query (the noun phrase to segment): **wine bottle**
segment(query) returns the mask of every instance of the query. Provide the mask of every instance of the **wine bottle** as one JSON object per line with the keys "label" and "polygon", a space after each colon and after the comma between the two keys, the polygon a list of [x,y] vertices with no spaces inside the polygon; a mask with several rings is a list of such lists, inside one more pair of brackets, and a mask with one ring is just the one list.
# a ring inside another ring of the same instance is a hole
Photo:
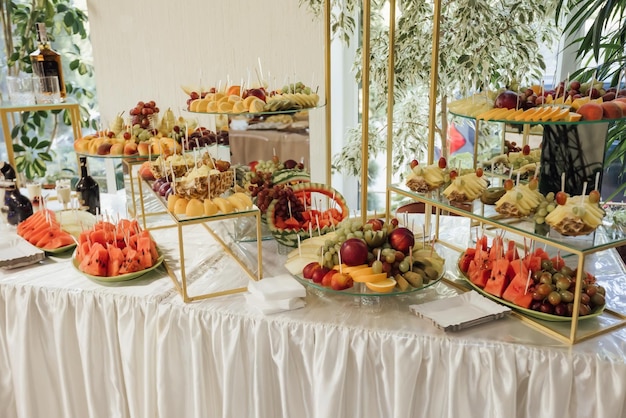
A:
{"label": "wine bottle", "polygon": [[12,225],[16,225],[25,220],[33,214],[33,208],[31,202],[26,196],[22,195],[14,180],[6,180],[0,182],[0,188],[5,189],[4,200],[4,206],[2,210],[6,210],[8,223]]}
{"label": "wine bottle", "polygon": [[100,212],[100,196],[98,183],[88,174],[86,157],[79,157],[80,164],[81,176],[76,185],[76,190],[80,205],[86,208],[91,213],[95,215]]}
{"label": "wine bottle", "polygon": [[31,53],[30,56],[33,72],[37,77],[45,77],[54,76],[58,77],[60,96],[65,99],[66,96],[66,91],[61,60],[61,55],[52,49],[48,43],[46,28],[44,23],[37,23],[38,49]]}

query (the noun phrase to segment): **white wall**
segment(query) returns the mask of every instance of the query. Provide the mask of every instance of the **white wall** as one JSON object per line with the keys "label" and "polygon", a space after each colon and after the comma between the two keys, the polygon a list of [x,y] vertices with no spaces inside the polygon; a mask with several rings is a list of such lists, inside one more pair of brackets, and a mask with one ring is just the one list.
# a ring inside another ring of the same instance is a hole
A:
{"label": "white wall", "polygon": [[109,120],[122,110],[128,110],[139,100],[155,100],[161,108],[171,107],[175,111],[184,107],[186,99],[180,85],[198,85],[202,73],[203,85],[217,84],[220,79],[225,83],[227,75],[239,84],[242,77],[247,81],[249,69],[255,81],[254,71],[260,57],[264,73],[269,73],[282,86],[286,77],[297,78],[308,84],[315,82],[323,92],[323,20],[313,21],[314,17],[304,9],[298,7],[298,1],[273,0],[231,0],[227,1],[197,0],[168,1],[164,0],[87,0],[99,102],[102,118]]}

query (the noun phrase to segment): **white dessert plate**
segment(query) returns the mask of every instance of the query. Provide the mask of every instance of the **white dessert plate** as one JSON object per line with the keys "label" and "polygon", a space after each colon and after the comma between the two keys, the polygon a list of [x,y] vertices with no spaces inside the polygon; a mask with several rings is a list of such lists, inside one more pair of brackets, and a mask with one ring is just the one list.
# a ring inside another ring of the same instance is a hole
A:
{"label": "white dessert plate", "polygon": [[511,312],[511,309],[494,302],[489,299],[482,296],[475,292],[470,291],[453,297],[438,300],[422,304],[409,306],[410,310],[418,316],[432,321],[435,326],[445,331],[457,331],[487,322],[499,319]]}

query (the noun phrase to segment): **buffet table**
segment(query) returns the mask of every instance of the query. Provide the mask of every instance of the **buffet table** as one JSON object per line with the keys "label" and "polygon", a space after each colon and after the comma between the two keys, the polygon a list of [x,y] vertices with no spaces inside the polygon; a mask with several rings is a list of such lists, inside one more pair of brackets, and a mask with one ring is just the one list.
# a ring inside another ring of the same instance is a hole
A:
{"label": "buffet table", "polygon": [[[443,282],[416,294],[379,299],[378,303],[366,303],[360,298],[308,291],[305,308],[265,316],[246,302],[243,293],[185,304],[162,266],[134,281],[104,284],[95,283],[72,268],[69,255],[50,257],[36,266],[0,271],[0,417],[262,417],[535,417],[616,417],[626,414],[626,329],[568,347],[511,317],[456,332],[443,332],[426,320],[410,314],[407,306],[454,295],[458,291]],[[189,285],[208,288],[221,281],[246,283],[248,278],[201,227],[193,227],[185,237]],[[609,307],[626,312],[625,270],[614,249],[597,256],[587,266],[602,271]],[[170,268],[176,272],[178,248],[173,228],[152,231]],[[266,277],[285,273],[274,241],[265,241],[263,270]],[[256,249],[256,244],[232,244],[244,253]],[[448,260],[449,276],[454,281],[454,260]],[[233,225],[223,222],[226,236]]]}

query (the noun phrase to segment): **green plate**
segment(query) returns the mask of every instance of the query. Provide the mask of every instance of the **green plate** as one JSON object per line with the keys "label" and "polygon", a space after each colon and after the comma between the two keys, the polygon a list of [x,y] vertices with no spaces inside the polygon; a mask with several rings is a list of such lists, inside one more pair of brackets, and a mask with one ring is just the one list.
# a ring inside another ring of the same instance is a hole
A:
{"label": "green plate", "polygon": [[110,277],[100,276],[96,276],[85,273],[78,269],[79,264],[76,259],[74,254],[72,258],[72,264],[74,268],[82,274],[91,279],[95,281],[102,282],[119,282],[132,280],[137,278],[155,269],[160,265],[161,265],[164,259],[164,255],[160,255],[155,264],[149,268],[139,271],[131,273],[115,276]]}
{"label": "green plate", "polygon": [[[492,300],[507,306],[519,312],[531,317],[542,320],[554,322],[571,322],[572,318],[568,317],[545,313],[521,307],[489,293],[480,288],[470,281],[468,276],[459,269],[459,262],[465,253],[463,252],[456,263],[457,269],[466,282],[475,290],[482,295]],[[594,318],[602,314],[605,305],[600,308],[598,308],[589,314],[584,316],[579,316],[578,319],[583,320]]]}
{"label": "green plate", "polygon": [[48,254],[55,255],[61,254],[66,252],[75,248],[77,244],[75,243],[62,247],[51,249],[41,248],[41,250]]}
{"label": "green plate", "polygon": [[[310,280],[303,278],[301,274],[293,275],[299,282],[306,286],[326,292],[351,296],[371,297],[376,296],[386,297],[410,294],[427,288],[437,283],[442,279],[445,272],[445,264],[438,278],[418,288],[411,287],[404,291],[397,290],[397,287],[390,292],[386,293],[381,293],[370,290],[364,283],[355,283],[353,287],[343,290],[335,290],[329,287],[323,286]],[[359,289],[359,284],[362,284],[360,291]]]}

